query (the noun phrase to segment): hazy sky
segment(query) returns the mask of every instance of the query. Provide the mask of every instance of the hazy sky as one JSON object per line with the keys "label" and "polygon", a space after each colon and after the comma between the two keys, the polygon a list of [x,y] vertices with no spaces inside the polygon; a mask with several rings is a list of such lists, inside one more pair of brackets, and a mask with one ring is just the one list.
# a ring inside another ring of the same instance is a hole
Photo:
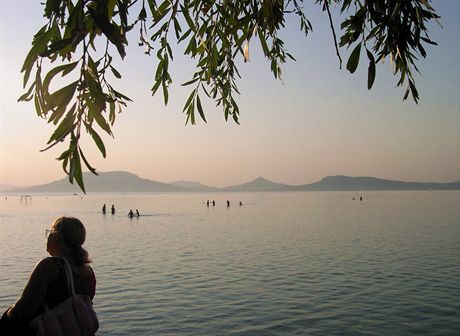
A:
{"label": "hazy sky", "polygon": [[[291,21],[283,34],[287,47],[297,60],[283,66],[283,81],[274,80],[269,66],[256,47],[250,46],[251,59],[249,63],[240,63],[240,71],[243,77],[239,82],[240,125],[225,121],[222,110],[210,101],[204,104],[209,123],[198,122],[196,126],[186,125],[182,108],[189,91],[179,85],[193,76],[193,64],[182,57],[179,49],[175,54],[173,85],[168,106],[164,108],[162,96],[152,98],[150,93],[157,59],[144,55],[142,48],[137,47],[137,28],[131,34],[128,54],[123,63],[118,63],[124,79],[116,81],[115,87],[135,100],[118,117],[113,129],[115,138],[104,137],[108,155],[104,160],[93,143],[84,141],[84,152],[98,171],[126,170],[146,178],[164,182],[183,180],[198,181],[215,187],[242,183],[260,176],[279,182],[294,184],[314,182],[327,175],[373,176],[400,180],[445,182],[460,179],[460,0],[434,1],[434,5],[441,17],[442,28],[436,25],[430,26],[431,36],[440,46],[427,48],[429,58],[420,60],[419,67],[424,77],[417,76],[417,85],[421,98],[419,105],[410,100],[402,102],[403,90],[395,87],[398,78],[392,77],[389,62],[378,66],[376,82],[371,92],[367,90],[367,62],[362,62],[354,75],[339,67],[327,18],[316,6],[306,12],[314,26],[314,32],[306,38],[298,30],[298,21]],[[65,177],[59,162],[55,160],[68,144],[41,154],[53,128],[36,116],[32,103],[16,103],[22,92],[22,76],[19,72],[30,45],[33,34],[44,24],[40,1],[1,1],[0,7],[0,184],[25,185],[41,184]],[[341,50],[346,64],[347,50]],[[336,28],[340,27],[340,20],[336,20]]]}

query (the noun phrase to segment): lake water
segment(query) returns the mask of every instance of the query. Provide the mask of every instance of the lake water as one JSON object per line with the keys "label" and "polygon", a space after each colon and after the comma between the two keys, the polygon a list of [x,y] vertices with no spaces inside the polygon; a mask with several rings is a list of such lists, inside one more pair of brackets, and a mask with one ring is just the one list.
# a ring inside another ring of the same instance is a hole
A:
{"label": "lake water", "polygon": [[[36,262],[46,256],[45,230],[57,216],[70,215],[80,218],[88,229],[86,247],[94,261],[92,265],[97,275],[97,291],[94,303],[100,319],[100,335],[460,335],[460,191],[399,191],[358,193],[348,192],[249,193],[213,194],[96,194],[84,196],[64,195],[32,195],[32,202],[21,204],[18,195],[0,199],[0,307],[1,313],[17,299]],[[115,216],[101,214],[100,209],[105,202],[109,208],[113,203],[118,211]],[[126,213],[137,208],[143,217],[129,219]],[[206,199],[217,201],[215,206],[206,207]],[[364,196],[362,202],[351,197]],[[225,203],[227,199],[232,203],[228,209]]]}

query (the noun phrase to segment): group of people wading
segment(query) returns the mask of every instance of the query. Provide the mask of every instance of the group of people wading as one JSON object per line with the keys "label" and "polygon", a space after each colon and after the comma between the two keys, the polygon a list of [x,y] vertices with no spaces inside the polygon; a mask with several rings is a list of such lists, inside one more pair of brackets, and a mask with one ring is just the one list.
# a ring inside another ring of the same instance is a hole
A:
{"label": "group of people wading", "polygon": [[128,214],[128,216],[129,218],[138,217],[140,216],[139,210],[137,208],[135,213],[134,214],[133,210],[130,210]]}
{"label": "group of people wading", "polygon": [[[128,216],[129,218],[138,217],[140,216],[139,210],[137,208],[134,213],[132,209],[128,212]],[[112,205],[111,208],[111,214],[114,215],[115,215],[116,211],[114,205]],[[105,216],[106,212],[106,204],[104,204],[102,208],[102,212]]]}
{"label": "group of people wading", "polygon": [[[114,205],[112,205],[111,208],[111,214],[114,215],[116,211]],[[102,208],[102,212],[105,216],[106,212],[106,204],[104,204]]]}
{"label": "group of people wading", "polygon": [[[211,206],[210,205],[210,201],[208,199],[206,203],[207,207]],[[230,207],[230,201],[228,200],[226,201],[227,207]],[[213,207],[214,205],[215,207],[216,203],[213,199],[212,204]],[[242,206],[243,204],[240,200],[239,202],[239,206]]]}

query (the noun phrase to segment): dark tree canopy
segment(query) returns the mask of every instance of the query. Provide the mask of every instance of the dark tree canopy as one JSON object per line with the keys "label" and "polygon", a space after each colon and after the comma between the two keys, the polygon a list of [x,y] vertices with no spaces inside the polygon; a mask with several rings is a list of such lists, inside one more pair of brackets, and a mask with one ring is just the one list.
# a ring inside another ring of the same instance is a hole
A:
{"label": "dark tree canopy", "polygon": [[[121,74],[112,64],[113,56],[110,51],[116,49],[120,57],[124,58],[128,38],[142,46],[157,59],[157,67],[151,90],[153,95],[161,91],[166,105],[171,82],[170,69],[173,59],[172,44],[182,46],[184,53],[197,62],[195,71],[191,79],[182,85],[190,87],[191,92],[183,107],[189,123],[195,124],[197,116],[206,122],[201,100],[205,95],[222,107],[226,121],[231,118],[238,123],[239,109],[235,97],[238,93],[237,80],[240,76],[236,62],[238,56],[248,61],[250,44],[259,43],[266,58],[270,61],[271,70],[275,78],[280,78],[282,64],[293,58],[278,35],[285,26],[287,15],[298,17],[300,29],[307,36],[313,28],[303,11],[303,0],[159,0],[47,0],[44,4],[44,16],[47,22],[35,35],[23,66],[25,92],[18,101],[34,101],[37,115],[56,126],[45,150],[67,139],[69,146],[59,157],[71,183],[75,180],[84,192],[81,160],[91,172],[96,173],[85,157],[79,143],[84,131],[90,135],[105,158],[107,152],[99,134],[101,130],[111,136],[116,115],[131,100],[112,86],[111,78],[121,78]],[[436,43],[429,38],[427,27],[428,22],[439,18],[428,0],[316,0],[330,22],[338,57],[341,63],[339,48],[346,47],[352,50],[345,66],[352,74],[357,68],[362,54],[367,57],[368,70],[367,87],[372,89],[376,73],[376,63],[389,58],[393,65],[394,75],[398,77],[397,86],[403,86],[405,100],[410,93],[416,103],[419,98],[414,79],[417,57],[426,57],[425,45]],[[337,39],[330,10],[331,5],[341,5],[341,12],[346,18],[341,24],[342,37]],[[57,75],[68,78],[68,82],[54,92],[50,92],[50,84]],[[140,32],[136,36],[132,29]]]}

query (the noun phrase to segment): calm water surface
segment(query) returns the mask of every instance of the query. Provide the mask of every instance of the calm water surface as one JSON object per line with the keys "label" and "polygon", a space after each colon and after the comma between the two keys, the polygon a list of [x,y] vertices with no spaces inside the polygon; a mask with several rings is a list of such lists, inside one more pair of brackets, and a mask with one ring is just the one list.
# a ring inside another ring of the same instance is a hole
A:
{"label": "calm water surface", "polygon": [[[460,191],[419,191],[414,192],[368,192],[360,194],[342,192],[195,194],[96,194],[86,196],[62,195],[33,195],[31,203],[21,204],[18,196],[2,197],[0,201],[0,307],[1,313],[16,300],[37,261],[47,256],[44,232],[55,218],[64,214],[81,218],[87,229],[86,247],[91,255],[98,282],[94,304],[101,322],[100,335],[460,335]],[[113,203],[118,211],[115,216],[101,214],[100,209],[105,202],[109,208]],[[137,208],[143,216],[129,220],[126,213]],[[207,208],[206,199],[216,200],[216,206]],[[364,201],[353,201],[352,196],[364,196]],[[225,204],[227,199],[232,202],[228,209]]]}

